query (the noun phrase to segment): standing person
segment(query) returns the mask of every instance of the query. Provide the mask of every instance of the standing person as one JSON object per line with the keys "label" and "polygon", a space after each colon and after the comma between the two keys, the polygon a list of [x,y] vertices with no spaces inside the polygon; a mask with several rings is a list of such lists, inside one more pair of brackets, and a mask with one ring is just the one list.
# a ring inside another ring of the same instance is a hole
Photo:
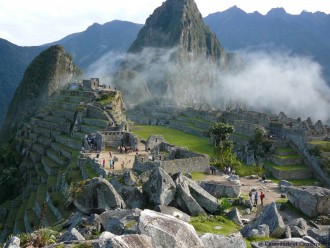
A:
{"label": "standing person", "polygon": [[109,150],[109,155],[111,159],[112,157],[111,147]]}
{"label": "standing person", "polygon": [[224,173],[226,176],[227,172],[227,168],[228,167],[224,166]]}
{"label": "standing person", "polygon": [[252,195],[252,189],[249,193],[249,197],[252,205],[253,200],[252,202],[252,197],[253,193]]}
{"label": "standing person", "polygon": [[109,161],[109,166],[111,170],[113,165],[113,160],[111,158]]}
{"label": "standing person", "polygon": [[103,159],[103,168],[105,168],[105,159]]}
{"label": "standing person", "polygon": [[257,191],[255,192],[254,201],[255,205],[257,205],[258,199],[258,192]]}
{"label": "standing person", "polygon": [[227,171],[228,171],[228,175],[232,174],[231,173],[231,167],[229,165]]}
{"label": "standing person", "polygon": [[262,190],[260,194],[261,205],[263,206],[263,200],[265,196]]}

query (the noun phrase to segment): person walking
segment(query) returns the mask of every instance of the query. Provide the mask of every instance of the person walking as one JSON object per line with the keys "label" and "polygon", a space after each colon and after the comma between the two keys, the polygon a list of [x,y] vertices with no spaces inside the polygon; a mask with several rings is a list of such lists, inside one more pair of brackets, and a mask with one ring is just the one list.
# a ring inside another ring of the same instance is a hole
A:
{"label": "person walking", "polygon": [[110,158],[109,163],[110,169],[112,169],[113,165],[113,160],[111,159]]}
{"label": "person walking", "polygon": [[253,195],[252,190],[249,192],[249,196],[251,204],[252,204],[253,200],[252,202],[252,197]]}
{"label": "person walking", "polygon": [[262,190],[260,194],[261,205],[263,206],[263,200],[265,196],[265,195]]}
{"label": "person walking", "polygon": [[258,197],[258,193],[256,190],[254,198],[254,203],[257,207]]}
{"label": "person walking", "polygon": [[105,159],[103,159],[103,168],[105,168]]}

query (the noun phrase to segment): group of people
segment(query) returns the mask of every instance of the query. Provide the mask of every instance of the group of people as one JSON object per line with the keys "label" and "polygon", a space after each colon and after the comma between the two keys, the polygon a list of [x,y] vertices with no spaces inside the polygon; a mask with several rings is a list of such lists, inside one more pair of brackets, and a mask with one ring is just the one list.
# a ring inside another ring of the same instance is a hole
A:
{"label": "group of people", "polygon": [[225,175],[230,175],[235,174],[235,170],[233,170],[229,165],[228,167],[224,166],[224,170],[223,168],[224,172]]}
{"label": "group of people", "polygon": [[[109,162],[109,166],[110,170],[113,169],[114,169],[115,163],[116,162],[112,159],[110,159]],[[104,158],[102,163],[103,167],[104,169],[105,167],[106,160]]]}
{"label": "group of people", "polygon": [[252,191],[252,189],[249,193],[249,197],[251,202],[252,203],[256,206],[258,203],[258,201],[259,197],[260,197],[261,204],[263,207],[263,201],[265,197],[265,193],[264,195],[263,191],[260,191],[260,196],[258,194],[258,192],[256,191]]}
{"label": "group of people", "polygon": [[117,148],[117,149],[119,153],[121,153],[125,152],[127,154],[131,152],[132,152],[131,147],[127,146],[122,146],[122,145]]}

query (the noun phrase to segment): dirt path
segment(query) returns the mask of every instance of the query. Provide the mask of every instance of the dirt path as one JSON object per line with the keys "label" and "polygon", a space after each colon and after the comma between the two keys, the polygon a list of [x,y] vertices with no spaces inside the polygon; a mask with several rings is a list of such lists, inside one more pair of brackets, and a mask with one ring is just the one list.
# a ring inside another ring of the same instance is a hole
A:
{"label": "dirt path", "polygon": [[[257,179],[253,179],[239,178],[242,185],[241,191],[241,195],[247,198],[251,190],[254,189],[258,191],[259,194],[261,190],[265,193],[264,203],[264,207],[271,203],[284,198],[281,198],[281,191],[277,183],[272,183],[260,181]],[[285,221],[288,220],[288,221],[300,217],[296,213],[288,209],[283,210],[279,212]],[[243,215],[242,214],[242,218],[252,220],[261,212],[262,208],[260,204],[260,199],[259,199],[257,207],[252,210],[251,214]],[[218,182],[227,181],[228,176],[226,176],[222,175],[207,175],[204,181],[216,181]]]}

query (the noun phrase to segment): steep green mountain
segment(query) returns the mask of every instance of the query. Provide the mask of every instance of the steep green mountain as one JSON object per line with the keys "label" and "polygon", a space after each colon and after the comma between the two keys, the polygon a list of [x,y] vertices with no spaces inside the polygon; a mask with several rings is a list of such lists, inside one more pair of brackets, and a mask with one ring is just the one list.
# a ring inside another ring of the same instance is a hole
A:
{"label": "steep green mountain", "polygon": [[193,98],[192,94],[188,92],[187,88],[194,88],[196,83],[208,88],[209,84],[208,78],[202,82],[201,78],[205,79],[204,75],[195,75],[204,70],[200,67],[211,64],[224,68],[228,66],[229,57],[221,46],[215,34],[206,26],[194,0],[168,0],[158,7],[148,19],[129,49],[127,56],[122,63],[115,78],[115,83],[124,94],[126,101],[133,105],[149,101],[155,99],[163,101],[176,103],[178,94],[183,101],[179,103],[185,102],[183,95]]}
{"label": "steep green mountain", "polygon": [[15,92],[16,88],[22,79],[24,72],[33,59],[44,50],[53,45],[58,44],[63,46],[67,52],[71,54],[77,66],[85,72],[87,68],[109,52],[120,53],[126,52],[130,45],[134,40],[142,25],[124,21],[119,21],[115,20],[102,25],[98,24],[94,24],[82,32],[78,33],[72,34],[58,41],[38,47],[20,47],[0,38],[0,52],[1,56],[0,63],[0,127],[1,127],[6,115],[9,104]]}
{"label": "steep green mountain", "polygon": [[42,106],[48,102],[48,98],[54,94],[59,89],[69,82],[67,81],[71,79],[78,73],[77,67],[73,64],[72,57],[65,52],[63,47],[59,46],[52,46],[40,54],[39,56],[34,59],[25,72],[22,80],[15,93],[10,105],[0,134],[1,140],[3,142],[7,140],[14,135],[17,130],[22,127],[23,123],[29,120]]}
{"label": "steep green mountain", "polygon": [[190,53],[197,55],[204,54],[213,59],[218,60],[224,56],[224,51],[216,37],[204,23],[201,15],[194,0],[167,0],[159,7],[155,11],[146,21],[145,25],[140,31],[136,39],[132,44],[128,51],[130,53],[141,52],[143,48],[149,47],[168,48],[179,47],[180,51]]}
{"label": "steep green mountain", "polygon": [[257,12],[251,13],[247,13],[235,6],[225,11],[211,14],[204,19],[206,23],[210,28],[221,40],[224,47],[228,50],[237,50],[252,47],[256,49],[267,46],[272,48],[292,50],[293,54],[311,57],[316,61],[321,64],[324,70],[324,74],[330,86],[330,16],[321,12],[312,13],[304,12],[298,15],[287,14],[283,8],[272,9],[265,16]]}
{"label": "steep green mountain", "polygon": [[22,80],[23,74],[27,66],[32,60],[36,56],[44,49],[40,47],[23,47],[17,46],[5,40],[0,38],[0,110],[0,128],[5,117],[10,101],[13,96],[18,83]]}

